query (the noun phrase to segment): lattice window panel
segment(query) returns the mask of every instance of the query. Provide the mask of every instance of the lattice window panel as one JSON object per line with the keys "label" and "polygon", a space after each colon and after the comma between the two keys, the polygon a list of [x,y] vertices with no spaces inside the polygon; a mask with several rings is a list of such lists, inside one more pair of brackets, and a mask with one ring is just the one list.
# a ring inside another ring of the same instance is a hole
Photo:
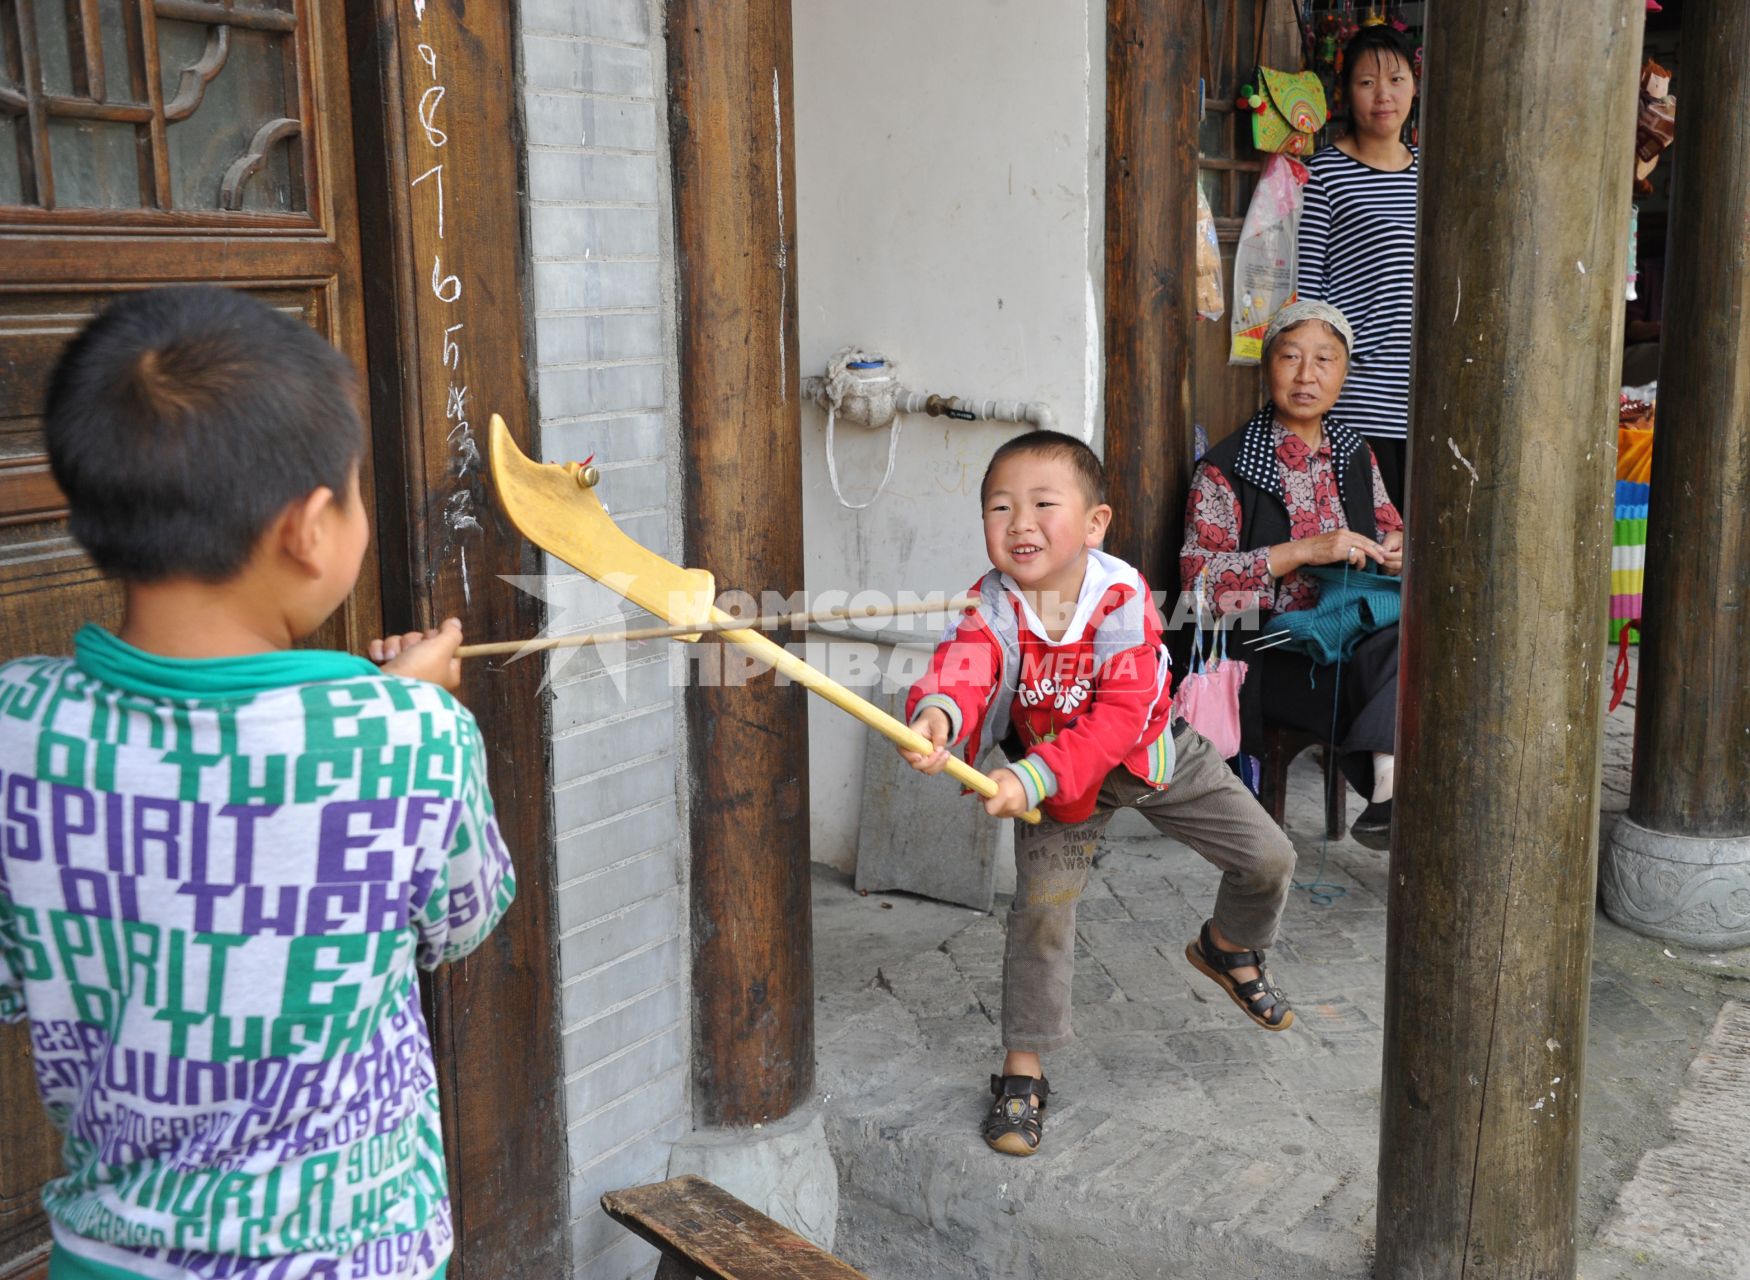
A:
{"label": "lattice window panel", "polygon": [[307,81],[299,12],[291,0],[0,0],[0,205],[50,210],[146,210],[209,213],[299,214],[310,211],[303,100]]}

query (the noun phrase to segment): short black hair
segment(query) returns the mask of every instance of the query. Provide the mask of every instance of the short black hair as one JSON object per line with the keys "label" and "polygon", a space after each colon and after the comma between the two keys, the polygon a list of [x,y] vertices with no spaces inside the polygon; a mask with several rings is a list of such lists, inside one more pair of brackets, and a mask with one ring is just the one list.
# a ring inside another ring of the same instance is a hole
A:
{"label": "short black hair", "polygon": [[987,500],[991,478],[997,465],[1006,458],[1023,453],[1059,458],[1069,463],[1077,474],[1090,508],[1105,502],[1105,472],[1100,459],[1089,446],[1077,437],[1052,430],[1035,430],[1006,440],[992,455],[981,482],[981,505]]}
{"label": "short black hair", "polygon": [[159,289],[122,297],[86,326],[62,355],[51,378],[44,417],[52,473],[69,500],[71,532],[100,567],[126,581],[145,583],[177,578],[222,582],[242,571],[264,530],[287,505],[326,485],[344,503],[365,443],[352,364],[308,325],[236,290],[206,286]]}
{"label": "short black hair", "polygon": [[1369,58],[1374,65],[1382,64],[1389,55],[1400,60],[1413,77],[1415,73],[1415,53],[1406,35],[1386,22],[1361,27],[1344,46],[1341,83],[1346,102],[1351,81],[1357,67],[1363,58]]}

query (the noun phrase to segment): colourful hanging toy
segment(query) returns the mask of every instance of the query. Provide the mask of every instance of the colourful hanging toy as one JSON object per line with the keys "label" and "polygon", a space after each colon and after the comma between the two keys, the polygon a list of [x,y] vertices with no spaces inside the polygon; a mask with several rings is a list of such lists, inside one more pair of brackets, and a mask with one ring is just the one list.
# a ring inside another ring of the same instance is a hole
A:
{"label": "colourful hanging toy", "polygon": [[1339,37],[1340,26],[1337,16],[1333,13],[1325,13],[1319,17],[1317,29],[1315,55],[1317,63],[1334,70],[1341,48]]}

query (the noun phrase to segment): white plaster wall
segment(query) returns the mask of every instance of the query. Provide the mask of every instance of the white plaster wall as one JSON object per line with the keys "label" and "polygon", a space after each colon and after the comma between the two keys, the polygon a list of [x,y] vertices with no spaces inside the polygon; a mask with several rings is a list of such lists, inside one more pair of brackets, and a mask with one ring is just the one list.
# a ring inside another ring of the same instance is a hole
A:
{"label": "white plaster wall", "polygon": [[[1100,0],[890,0],[876,7],[842,0],[797,0],[793,6],[800,341],[803,374],[819,374],[838,347],[855,343],[897,362],[905,386],[944,394],[1048,401],[1062,430],[1084,435],[1099,448],[1104,136],[1104,3]],[[826,470],[823,413],[803,407],[808,591],[959,592],[986,568],[976,492],[989,453],[1020,426],[905,416],[898,466],[887,491],[865,511],[847,511],[833,497]],[[853,719],[813,699],[810,716],[813,857],[847,871],[854,866],[865,751],[875,739]],[[867,499],[885,467],[888,436],[852,427],[837,432],[838,469],[849,500]],[[846,655],[815,644],[811,657],[847,678]]]}

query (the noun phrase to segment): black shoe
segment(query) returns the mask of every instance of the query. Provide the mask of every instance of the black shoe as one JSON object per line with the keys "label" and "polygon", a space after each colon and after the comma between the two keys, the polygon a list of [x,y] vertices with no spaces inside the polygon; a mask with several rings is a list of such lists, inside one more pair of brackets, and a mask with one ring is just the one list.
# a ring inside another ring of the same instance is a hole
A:
{"label": "black shoe", "polygon": [[1351,827],[1351,833],[1357,843],[1377,851],[1389,851],[1390,843],[1393,802],[1389,799],[1382,802],[1370,802]]}
{"label": "black shoe", "polygon": [[1043,1117],[1051,1090],[1046,1079],[1017,1075],[1003,1076],[992,1074],[990,1088],[995,1100],[986,1119],[983,1132],[986,1143],[995,1150],[1010,1155],[1024,1157],[1034,1154],[1040,1145]]}

